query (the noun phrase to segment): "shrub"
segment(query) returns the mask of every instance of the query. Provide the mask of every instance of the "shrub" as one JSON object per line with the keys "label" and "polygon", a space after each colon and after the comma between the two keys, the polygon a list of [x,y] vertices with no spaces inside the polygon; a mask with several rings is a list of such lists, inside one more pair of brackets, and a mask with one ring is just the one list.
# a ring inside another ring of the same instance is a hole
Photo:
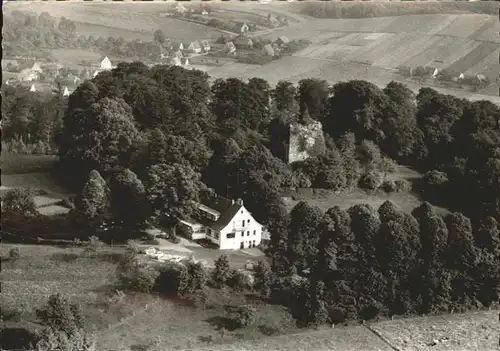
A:
{"label": "shrub", "polygon": [[132,291],[144,292],[147,293],[152,291],[156,284],[158,278],[159,272],[139,263],[136,257],[126,255],[118,265],[116,272],[118,280],[124,289],[128,289]]}
{"label": "shrub", "polygon": [[230,278],[232,272],[229,263],[229,259],[227,255],[221,255],[215,262],[215,268],[213,272],[213,281],[217,287],[221,287],[227,284]]}
{"label": "shrub", "polygon": [[271,278],[272,271],[270,265],[265,261],[260,261],[255,268],[255,272],[254,276],[255,278],[254,289],[258,291],[263,298],[268,298],[270,294]]}
{"label": "shrub", "polygon": [[13,248],[9,251],[9,257],[11,260],[15,260],[19,258],[20,258],[20,249],[17,247]]}
{"label": "shrub", "polygon": [[232,270],[229,280],[227,281],[227,285],[237,291],[243,291],[249,289],[251,289],[253,285],[253,282],[251,278],[248,273],[245,272],[240,270]]}
{"label": "shrub", "polygon": [[148,239],[144,240],[144,243],[148,245],[160,245],[160,242],[158,240],[154,239]]}
{"label": "shrub", "polygon": [[383,180],[383,178],[382,174],[376,171],[372,171],[367,173],[362,176],[359,182],[359,186],[364,189],[375,190],[379,188],[382,184]]}
{"label": "shrub", "polygon": [[177,264],[167,263],[162,265],[159,269],[159,273],[156,279],[155,284],[155,290],[163,294],[168,295],[176,295],[180,296],[184,295],[188,292],[189,288],[189,277],[187,268],[181,264]]}
{"label": "shrub", "polygon": [[382,187],[383,190],[388,193],[396,191],[396,185],[394,181],[390,180],[387,180],[383,182],[381,187]]}
{"label": "shrub", "polygon": [[229,313],[229,317],[231,320],[235,328],[241,328],[246,327],[255,323],[255,319],[256,311],[254,307],[246,305],[247,306],[235,307],[230,307],[226,308],[227,312]]}
{"label": "shrub", "polygon": [[440,186],[448,182],[448,178],[446,174],[446,173],[436,170],[431,170],[433,171],[426,172],[423,178],[424,184],[429,187],[438,186]]}
{"label": "shrub", "polygon": [[2,198],[2,212],[4,211],[11,212],[24,215],[25,216],[35,216],[38,214],[34,200],[35,193],[30,189],[26,189],[17,188],[7,191],[6,193]]}
{"label": "shrub", "polygon": [[169,240],[173,243],[175,244],[179,244],[181,242],[180,238],[176,235],[172,235]]}
{"label": "shrub", "polygon": [[139,253],[140,252],[139,245],[137,241],[132,239],[128,239],[126,245],[126,251],[130,254],[135,255]]}
{"label": "shrub", "polygon": [[200,262],[196,263],[192,261],[188,261],[186,264],[186,267],[188,275],[187,292],[193,294],[196,290],[204,289],[207,279],[207,273],[204,267]]}
{"label": "shrub", "polygon": [[398,192],[402,192],[411,190],[411,182],[405,179],[395,180],[396,191]]}
{"label": "shrub", "polygon": [[89,237],[86,248],[85,247],[85,252],[90,253],[95,253],[101,250],[104,245],[104,243],[96,236],[92,236],[90,237]]}

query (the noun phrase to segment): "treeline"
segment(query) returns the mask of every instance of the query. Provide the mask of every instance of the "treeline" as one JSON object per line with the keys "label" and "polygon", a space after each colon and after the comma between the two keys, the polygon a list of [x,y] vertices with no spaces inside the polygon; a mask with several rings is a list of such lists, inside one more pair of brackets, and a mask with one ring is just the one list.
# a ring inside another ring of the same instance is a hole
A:
{"label": "treeline", "polygon": [[19,85],[15,86],[11,86],[3,85],[2,90],[2,152],[16,154],[54,154],[58,151],[55,142],[56,138],[62,130],[63,118],[67,105],[67,97],[63,97],[63,90],[61,85],[56,85],[52,92],[30,92],[28,88]]}
{"label": "treeline", "polygon": [[[10,16],[5,16],[6,25],[3,32],[4,46],[4,55],[13,57],[21,55],[38,56],[43,56],[50,61],[57,61],[50,53],[50,49],[67,48],[93,50],[108,55],[127,58],[134,57],[148,58],[152,57],[156,58],[160,56],[160,49],[154,41],[126,40],[122,37],[97,37],[78,34],[76,30],[76,24],[72,21],[63,17],[58,21],[47,12],[43,12],[38,16],[19,11],[13,11]],[[39,54],[45,50],[45,55]]]}
{"label": "treeline", "polygon": [[463,311],[473,308],[486,307],[499,301],[500,267],[500,227],[494,218],[488,217],[476,227],[472,226],[470,219],[459,213],[448,214],[443,220],[429,203],[423,203],[410,214],[401,211],[392,203],[387,201],[377,210],[368,205],[356,205],[344,211],[335,206],[324,213],[318,208],[303,202],[298,203],[291,212],[286,230],[282,232],[283,236],[273,236],[274,277],[267,280],[264,296],[275,302],[288,306],[296,319],[304,325],[319,324],[326,322],[337,323],[353,320],[368,320],[382,316]]}
{"label": "treeline", "polygon": [[[422,88],[417,96],[402,84],[393,82],[383,89],[364,81],[341,82],[330,87],[325,81],[304,78],[298,86],[282,81],[273,90],[264,79],[254,78],[246,82],[234,78],[216,80],[211,86],[205,73],[168,66],[157,66],[151,69],[140,63],[119,64],[116,70],[102,73],[92,80],[84,83],[70,96],[61,139],[58,144],[65,177],[80,189],[91,169],[95,169],[104,176],[114,168],[129,168],[145,181],[147,169],[156,164],[167,163],[186,164],[188,168],[201,175],[202,182],[222,195],[234,198],[242,197],[263,223],[269,222],[267,204],[282,205],[278,195],[281,188],[299,184],[343,190],[356,185],[362,180],[371,188],[378,188],[394,164],[388,157],[423,171],[440,172],[439,182],[431,176],[425,177],[425,190],[438,195],[446,205],[471,217],[475,222],[489,216],[499,219],[498,149],[500,134],[499,107],[488,101],[473,102],[438,93],[431,88]],[[282,161],[288,140],[287,128],[290,122],[297,121],[306,114],[322,123],[327,145],[326,154],[289,167]]]}
{"label": "treeline", "polygon": [[301,12],[312,17],[323,18],[356,18],[379,17],[427,14],[446,14],[469,13],[476,13],[492,15],[497,15],[498,11],[498,6],[492,1],[471,2],[461,1],[439,1],[441,2],[424,3],[420,2],[410,3],[371,3],[367,2],[359,3],[335,2],[309,3],[301,5]]}

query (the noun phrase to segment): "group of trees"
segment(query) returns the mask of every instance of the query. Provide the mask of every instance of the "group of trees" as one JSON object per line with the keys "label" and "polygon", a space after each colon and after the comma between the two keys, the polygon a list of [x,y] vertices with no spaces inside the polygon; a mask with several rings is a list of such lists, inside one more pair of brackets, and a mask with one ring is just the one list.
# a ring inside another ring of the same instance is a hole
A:
{"label": "group of trees", "polygon": [[478,3],[472,3],[461,1],[448,1],[450,2],[428,3],[415,3],[410,5],[403,3],[391,4],[369,3],[348,3],[344,2],[340,3],[312,3],[308,4],[302,8],[302,12],[307,15],[319,18],[355,18],[378,17],[424,14],[441,14],[461,12],[478,13],[493,15],[497,15],[497,7],[489,1],[482,1]]}
{"label": "group of trees", "polygon": [[127,58],[132,57],[150,58],[151,57],[157,58],[160,54],[160,49],[154,41],[127,40],[122,37],[96,37],[92,35],[88,35],[78,34],[76,30],[76,24],[72,21],[63,17],[59,20],[55,19],[49,13],[44,12],[37,16],[32,14],[21,11],[13,11],[11,15],[5,16],[6,26],[3,34],[5,43],[4,55],[9,56],[20,56],[28,54],[31,56],[42,56],[41,52],[46,51],[50,57],[50,50],[61,48],[89,49],[97,51],[103,54]]}
{"label": "group of trees", "polygon": [[470,219],[459,213],[452,213],[443,218],[437,214],[432,206],[427,202],[418,207],[410,214],[402,212],[393,203],[386,201],[378,210],[368,205],[356,205],[344,211],[335,206],[324,213],[318,208],[301,201],[292,210],[286,234],[275,245],[273,274],[266,274],[260,284],[265,287],[265,295],[275,302],[290,306],[292,315],[305,325],[322,323],[328,320],[335,323],[351,320],[365,320],[383,316],[450,311],[461,311],[480,306],[489,306],[500,299],[500,226],[493,217],[488,217],[475,227],[471,223]]}
{"label": "group of trees", "polygon": [[63,96],[63,90],[60,85],[55,87],[53,93],[35,92],[30,92],[28,88],[19,86],[2,86],[2,143],[5,148],[4,151],[20,154],[28,154],[32,153],[43,154],[55,154],[55,138],[61,133],[63,117],[66,108],[67,98]]}
{"label": "group of trees", "polygon": [[[171,221],[191,213],[187,201],[175,200],[175,204],[182,207],[179,213],[168,212],[174,205],[168,199],[184,194],[187,199],[196,199],[198,193],[208,187],[229,198],[243,198],[258,220],[265,224],[271,224],[270,218],[284,212],[279,193],[283,187],[322,187],[341,191],[359,185],[374,189],[382,185],[385,175],[394,169],[394,159],[423,171],[441,172],[440,197],[455,210],[463,212],[475,222],[490,216],[500,219],[498,173],[500,128],[499,107],[487,101],[472,102],[441,94],[425,87],[416,95],[402,84],[392,82],[383,89],[364,81],[342,82],[332,86],[318,79],[304,79],[296,86],[282,81],[273,89],[264,79],[254,78],[246,82],[233,78],[216,80],[211,86],[206,73],[169,66],[157,66],[151,69],[140,63],[120,63],[117,68],[82,84],[69,98],[61,135],[58,142],[62,176],[80,191],[90,171],[95,170],[107,180],[114,171],[126,169],[135,174],[150,192],[148,196],[153,212],[167,212]],[[326,154],[289,166],[283,161],[288,139],[288,125],[301,119],[306,115],[322,122],[327,146]],[[180,184],[172,194],[172,186],[163,175],[171,173]],[[427,182],[427,188],[436,186]]]}

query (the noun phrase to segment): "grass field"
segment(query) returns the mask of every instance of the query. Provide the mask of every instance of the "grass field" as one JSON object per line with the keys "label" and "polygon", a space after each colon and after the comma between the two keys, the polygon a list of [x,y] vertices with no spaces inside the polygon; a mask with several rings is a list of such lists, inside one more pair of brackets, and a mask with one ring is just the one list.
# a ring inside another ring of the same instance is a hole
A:
{"label": "grass field", "polygon": [[[285,204],[290,211],[300,200],[306,201],[311,205],[318,206],[321,210],[325,211],[332,207],[337,206],[344,210],[358,204],[368,204],[377,209],[384,202],[388,200],[394,202],[403,212],[410,213],[422,203],[422,199],[416,194],[410,191],[395,193],[386,193],[380,190],[373,192],[368,192],[360,189],[356,189],[349,193],[345,194],[337,194],[326,191],[327,195],[302,194],[297,194],[292,198],[288,196],[284,198]],[[406,167],[399,166],[395,173],[388,175],[387,179],[394,180],[404,179],[411,182],[421,177],[418,173]],[[446,209],[436,206],[437,213],[444,215],[448,213]]]}
{"label": "grass field", "polygon": [[[140,350],[149,346],[148,351],[171,350],[290,350],[293,346],[293,350],[373,350],[384,351],[399,350],[494,350],[498,339],[498,311],[486,311],[466,314],[429,317],[421,317],[371,323],[370,328],[381,334],[381,338],[364,326],[337,326],[333,329],[325,327],[315,331],[297,329],[287,311],[281,307],[264,304],[250,297],[223,290],[208,290],[208,302],[211,307],[206,309],[197,309],[175,301],[144,294],[126,294],[121,299],[114,293],[115,273],[116,264],[123,252],[122,248],[107,248],[96,256],[82,255],[82,248],[59,248],[47,246],[19,245],[21,258],[16,261],[3,261],[0,276],[2,287],[0,304],[4,318],[0,323],[1,328],[26,328],[32,331],[41,327],[36,323],[35,310],[45,304],[50,294],[58,292],[81,304],[85,314],[92,322],[96,328],[98,340],[97,350]],[[221,333],[218,329],[222,322],[224,304],[252,303],[258,312],[255,325],[242,329]],[[0,253],[4,258],[14,245],[2,244],[0,248]],[[427,344],[444,337],[448,339],[431,348]],[[391,347],[382,338],[388,341]]]}

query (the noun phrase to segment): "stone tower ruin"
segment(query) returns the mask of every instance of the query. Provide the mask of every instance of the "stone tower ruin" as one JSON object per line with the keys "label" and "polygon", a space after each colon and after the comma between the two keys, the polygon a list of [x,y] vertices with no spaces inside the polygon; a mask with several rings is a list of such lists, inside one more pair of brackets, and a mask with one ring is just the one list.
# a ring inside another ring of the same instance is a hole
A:
{"label": "stone tower ruin", "polygon": [[309,114],[307,108],[303,113],[298,122],[294,122],[289,125],[289,137],[287,161],[289,164],[294,162],[301,161],[311,157],[319,156],[325,152],[325,141],[322,128],[322,124],[318,121],[312,119]]}

